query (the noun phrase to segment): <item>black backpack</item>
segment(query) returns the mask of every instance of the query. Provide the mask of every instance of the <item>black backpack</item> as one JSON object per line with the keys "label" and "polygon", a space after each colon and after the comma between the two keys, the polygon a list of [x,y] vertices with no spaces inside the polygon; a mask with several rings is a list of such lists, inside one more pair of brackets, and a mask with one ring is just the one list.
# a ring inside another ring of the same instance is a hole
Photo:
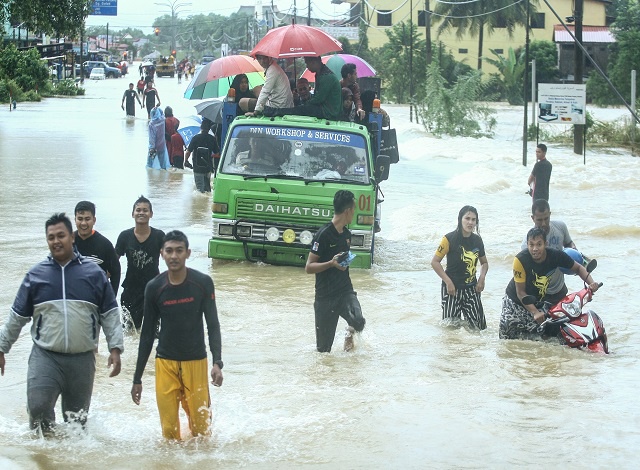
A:
{"label": "black backpack", "polygon": [[212,158],[211,151],[206,147],[198,147],[195,152],[193,168],[194,172],[203,173],[207,173],[213,171]]}

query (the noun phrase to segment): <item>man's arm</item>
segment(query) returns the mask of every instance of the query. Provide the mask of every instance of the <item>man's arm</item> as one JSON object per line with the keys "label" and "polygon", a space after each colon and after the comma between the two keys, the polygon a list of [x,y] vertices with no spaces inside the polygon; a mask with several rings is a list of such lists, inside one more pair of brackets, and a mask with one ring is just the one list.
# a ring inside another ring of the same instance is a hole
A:
{"label": "man's arm", "polygon": [[256,105],[253,112],[262,112],[267,101],[272,92],[274,86],[277,79],[277,75],[272,67],[274,67],[274,64],[272,64],[267,68],[267,72],[265,74],[265,82],[263,86],[257,99]]}
{"label": "man's arm", "polygon": [[212,355],[213,362],[211,372],[212,383],[216,386],[221,386],[223,381],[221,350],[221,337],[220,326],[215,299],[215,291],[213,281],[209,278],[210,282],[205,293],[204,303],[203,307],[205,320],[207,325],[209,345]]}
{"label": "man's arm", "polygon": [[336,254],[332,259],[326,262],[319,262],[319,256],[312,252],[310,252],[306,264],[305,269],[306,273],[310,274],[314,274],[318,273],[323,272],[331,268],[336,268],[342,271],[344,271],[348,268],[341,266],[337,260],[340,254]]}
{"label": "man's arm", "polygon": [[599,289],[599,284],[593,280],[590,273],[585,269],[585,267],[579,264],[574,261],[572,266],[571,271],[578,275],[591,289],[594,293]]}
{"label": "man's arm", "polygon": [[145,287],[143,320],[140,337],[136,367],[133,380],[133,384],[142,384],[141,379],[147,362],[152,350],[156,332],[156,325],[159,318],[159,312],[155,303],[156,292],[153,288],[151,282]]}
{"label": "man's arm", "polygon": [[[540,324],[544,321],[544,312],[538,309],[534,304],[526,305],[523,304],[524,308],[531,314],[536,322]],[[525,282],[515,282],[516,289],[516,293],[521,302],[523,298],[527,295],[525,286]]]}
{"label": "man's arm", "polygon": [[106,262],[107,264],[107,270],[109,274],[109,280],[115,295],[117,296],[117,293],[119,288],[121,276],[121,267],[118,256],[112,244],[106,238],[107,242],[107,258]]}
{"label": "man's arm", "polygon": [[450,295],[455,295],[456,291],[454,283],[446,273],[441,263],[442,259],[446,256],[449,250],[449,244],[448,239],[444,236],[439,245],[433,258],[432,257],[431,265],[433,269],[436,273],[442,280],[445,284],[447,288],[447,293]]}

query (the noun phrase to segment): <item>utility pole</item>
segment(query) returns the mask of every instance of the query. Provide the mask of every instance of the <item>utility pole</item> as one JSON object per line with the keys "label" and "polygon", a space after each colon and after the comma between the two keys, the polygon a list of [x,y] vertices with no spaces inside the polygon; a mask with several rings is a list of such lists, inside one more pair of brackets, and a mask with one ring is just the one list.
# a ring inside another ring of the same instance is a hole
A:
{"label": "utility pole", "polygon": [[529,62],[529,46],[530,38],[529,34],[530,28],[530,0],[526,0],[526,22],[525,29],[526,33],[525,38],[525,63],[523,85],[524,111],[523,136],[523,156],[522,163],[526,168],[527,162],[527,150],[528,142],[527,138],[528,134],[527,97],[528,70]]}
{"label": "utility pole", "polygon": [[413,12],[413,0],[411,0],[410,3],[409,26],[409,86],[410,113],[410,122],[413,122],[413,86],[414,82],[413,77],[413,24],[412,20]]}
{"label": "utility pole", "polygon": [[[580,45],[582,43],[584,0],[575,0],[575,10],[574,14],[575,22],[575,34],[576,40]],[[574,47],[575,53],[574,58],[575,62],[574,67],[574,83],[578,84],[582,84],[584,61],[583,50],[576,44]],[[584,125],[574,125],[574,153],[578,154],[582,154],[584,150],[583,145],[586,124]]]}
{"label": "utility pole", "polygon": [[107,23],[106,26],[106,45],[105,49],[107,50],[108,53],[109,36],[109,23]]}
{"label": "utility pole", "polygon": [[307,26],[310,26],[311,24],[311,0],[308,0],[308,11],[307,22]]}
{"label": "utility pole", "polygon": [[431,28],[431,19],[430,4],[429,0],[425,0],[425,25],[426,55],[426,60],[427,66],[431,64],[433,52],[432,51]]}

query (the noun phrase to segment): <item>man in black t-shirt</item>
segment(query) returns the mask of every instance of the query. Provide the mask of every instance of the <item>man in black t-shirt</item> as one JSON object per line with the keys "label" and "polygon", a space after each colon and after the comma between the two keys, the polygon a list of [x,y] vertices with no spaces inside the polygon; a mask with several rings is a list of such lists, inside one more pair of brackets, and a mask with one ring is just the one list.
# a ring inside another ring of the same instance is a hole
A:
{"label": "man in black t-shirt", "polygon": [[551,277],[557,268],[563,268],[570,269],[588,284],[595,293],[599,286],[583,266],[577,263],[563,251],[546,248],[546,233],[540,228],[533,227],[527,234],[527,248],[516,255],[513,262],[513,277],[509,283],[502,301],[502,310],[499,329],[499,337],[503,339],[535,339],[548,332],[542,331],[538,326],[545,320],[545,312],[539,309],[535,304],[525,305],[521,302],[524,296],[531,295],[536,298],[536,302],[545,301],[555,304],[562,298],[547,293]]}
{"label": "man in black t-shirt", "polygon": [[315,313],[316,339],[318,352],[330,352],[333,343],[339,316],[343,317],[349,325],[345,339],[345,350],[351,350],[353,346],[353,333],[363,331],[365,324],[360,305],[350,279],[348,268],[341,265],[339,261],[340,255],[350,250],[351,232],[345,227],[353,221],[355,209],[355,197],[351,191],[339,190],[334,197],[334,216],[330,222],[318,230],[312,242],[312,247],[307,260],[305,271],[310,274],[316,274],[314,307]]}
{"label": "man in black t-shirt", "polygon": [[[197,190],[202,193],[211,191],[211,174],[216,170],[219,159],[219,148],[215,136],[211,135],[209,132],[213,123],[209,120],[205,118],[202,122],[200,128],[200,132],[192,138],[185,153],[185,166],[189,167],[190,163],[188,161],[189,157],[193,154],[193,165],[194,179]],[[208,152],[197,151],[201,147],[208,149]]]}
{"label": "man in black t-shirt", "polygon": [[74,241],[77,251],[83,256],[97,263],[105,272],[111,284],[115,295],[117,295],[121,276],[121,268],[119,259],[111,242],[105,237],[93,229],[96,222],[95,211],[95,205],[89,201],[80,201],[75,208],[75,224],[77,229],[74,233]]}
{"label": "man in black t-shirt", "polygon": [[144,298],[144,291],[148,281],[154,278],[159,272],[159,260],[164,232],[150,226],[149,222],[153,215],[151,202],[142,195],[134,203],[132,215],[135,221],[135,227],[122,231],[118,237],[115,249],[119,257],[126,255],[127,259],[127,269],[125,279],[122,285],[121,305],[131,318],[125,318],[123,324],[125,328],[135,327],[138,331],[142,325]]}
{"label": "man in black t-shirt", "polygon": [[189,420],[189,427],[193,436],[211,435],[211,415],[207,368],[207,356],[203,318],[206,323],[209,343],[213,361],[210,376],[214,386],[221,386],[223,381],[221,351],[221,334],[215,299],[214,285],[210,276],[185,266],[191,252],[186,235],[179,231],[171,231],[163,239],[162,256],[169,270],[160,274],[148,283],[145,291],[144,318],[131,394],[135,404],[139,406],[142,392],[142,376],[154,343],[157,321],[161,326],[156,353],[155,370],[156,398],[164,437],[170,439],[181,439],[178,403],[182,403]]}
{"label": "man in black t-shirt", "polygon": [[530,186],[533,182],[533,190],[531,193],[533,200],[540,199],[549,200],[549,183],[552,170],[552,165],[546,158],[547,148],[545,144],[539,144],[536,149],[536,153],[537,161],[528,179],[528,183]]}

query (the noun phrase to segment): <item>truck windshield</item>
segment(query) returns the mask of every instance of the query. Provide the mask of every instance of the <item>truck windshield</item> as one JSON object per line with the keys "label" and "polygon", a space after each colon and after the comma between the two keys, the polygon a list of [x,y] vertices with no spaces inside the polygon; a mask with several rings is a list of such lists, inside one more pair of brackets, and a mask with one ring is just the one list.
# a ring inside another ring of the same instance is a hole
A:
{"label": "truck windshield", "polygon": [[346,132],[327,129],[315,129],[268,126],[238,126],[234,128],[219,169],[222,173],[242,175],[246,177],[260,177],[267,176],[274,179],[280,176],[287,178],[295,177],[309,181],[340,180],[365,184],[370,182],[366,143],[363,136]]}

